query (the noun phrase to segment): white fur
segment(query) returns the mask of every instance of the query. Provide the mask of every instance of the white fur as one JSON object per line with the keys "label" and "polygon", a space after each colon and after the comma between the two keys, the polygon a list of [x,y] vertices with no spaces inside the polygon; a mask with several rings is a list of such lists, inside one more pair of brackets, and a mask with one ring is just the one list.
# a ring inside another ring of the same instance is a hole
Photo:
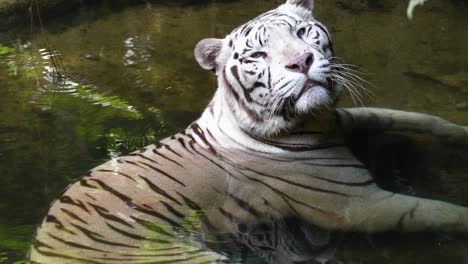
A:
{"label": "white fur", "polygon": [[320,86],[319,87],[311,88],[313,89],[307,92],[297,101],[296,106],[296,111],[301,114],[308,114],[310,111],[310,109],[319,109],[324,106],[328,106],[333,104],[333,102],[325,88],[324,88]]}

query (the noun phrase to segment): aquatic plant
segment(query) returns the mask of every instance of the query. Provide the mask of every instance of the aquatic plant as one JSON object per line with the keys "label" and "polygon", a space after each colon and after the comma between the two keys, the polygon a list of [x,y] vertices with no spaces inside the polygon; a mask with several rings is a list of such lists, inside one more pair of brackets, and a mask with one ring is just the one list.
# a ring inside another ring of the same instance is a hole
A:
{"label": "aquatic plant", "polygon": [[11,52],[13,50],[10,47],[6,46],[0,44],[0,55],[5,55]]}

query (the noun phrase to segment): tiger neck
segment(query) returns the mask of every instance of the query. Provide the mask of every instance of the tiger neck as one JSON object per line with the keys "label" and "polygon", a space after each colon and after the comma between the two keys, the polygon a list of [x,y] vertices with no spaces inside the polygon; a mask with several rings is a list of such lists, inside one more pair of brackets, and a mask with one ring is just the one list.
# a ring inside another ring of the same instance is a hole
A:
{"label": "tiger neck", "polygon": [[210,134],[210,144],[217,145],[223,148],[247,149],[261,152],[274,153],[281,153],[285,151],[284,146],[292,147],[297,146],[302,147],[308,145],[316,145],[341,143],[341,137],[336,129],[336,118],[335,111],[329,109],[313,114],[301,117],[294,128],[288,131],[272,136],[264,137],[253,134],[241,128],[238,124],[236,118],[223,98],[222,90],[218,89],[213,99],[200,118],[196,123]]}

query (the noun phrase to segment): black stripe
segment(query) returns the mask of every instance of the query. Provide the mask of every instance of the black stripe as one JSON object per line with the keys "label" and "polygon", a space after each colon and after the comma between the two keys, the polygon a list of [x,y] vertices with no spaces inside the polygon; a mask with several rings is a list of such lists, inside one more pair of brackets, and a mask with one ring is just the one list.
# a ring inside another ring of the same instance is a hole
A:
{"label": "black stripe", "polygon": [[176,216],[176,217],[181,218],[181,219],[185,217],[185,215],[184,215],[176,210],[176,209],[169,204],[163,201],[161,201],[161,204],[163,204],[169,212]]}
{"label": "black stripe", "polygon": [[[179,252],[173,253],[154,254],[140,255],[120,254],[123,256],[133,256],[152,257],[160,257],[167,256],[165,257],[173,256],[177,256],[181,255],[188,254],[190,255],[204,252],[204,250],[202,249],[195,249],[197,250]],[[181,249],[180,247],[174,247],[170,249]],[[155,250],[159,251],[162,249],[157,249]],[[150,262],[153,263],[155,262]],[[185,248],[181,248],[183,249]]]}
{"label": "black stripe", "polygon": [[92,200],[95,201],[98,200],[91,195],[89,193],[85,193],[85,197],[86,196]]}
{"label": "black stripe", "polygon": [[197,123],[193,123],[191,126],[193,132],[207,145],[209,150],[212,154],[217,155],[217,153],[215,149],[213,147],[208,141],[206,138],[204,131],[201,128]]}
{"label": "black stripe", "polygon": [[245,33],[245,36],[248,36],[251,32],[253,30],[254,26],[250,26]]}
{"label": "black stripe", "polygon": [[268,68],[268,89],[272,89],[272,82],[271,84],[272,80],[271,72],[271,68],[269,65]]}
{"label": "black stripe", "polygon": [[158,194],[165,197],[166,198],[170,200],[179,205],[183,205],[180,202],[170,195],[165,191],[157,186],[152,182],[143,176],[139,175],[140,179],[141,177],[151,189],[152,190]]}
{"label": "black stripe", "polygon": [[72,218],[82,223],[87,225],[88,223],[84,220],[74,213],[66,209],[62,208],[60,208],[60,210],[71,218]]}
{"label": "black stripe", "polygon": [[89,184],[87,179],[82,179],[79,181],[80,185],[81,186],[93,189],[98,189],[97,187]]}
{"label": "black stripe", "polygon": [[255,82],[253,86],[253,89],[257,88],[262,87],[266,88],[266,85],[263,83],[259,82]]}
{"label": "black stripe", "polygon": [[239,198],[234,195],[229,193],[228,196],[234,200],[239,207],[248,212],[256,217],[261,217],[261,213],[250,205],[249,203]]}
{"label": "black stripe", "polygon": [[291,83],[293,82],[293,80],[289,80],[291,81],[288,81],[280,87],[278,88],[278,92],[279,91],[285,88]]}
{"label": "black stripe", "polygon": [[191,200],[189,198],[178,192],[177,193],[178,195],[182,197],[185,203],[193,210],[201,211],[202,209],[203,208],[198,205],[198,204]]}
{"label": "black stripe", "polygon": [[209,158],[195,149],[196,148],[192,148],[197,155],[205,159],[223,171],[229,176],[239,180],[238,178],[225,168],[225,166],[223,166],[217,163],[213,160]]}
{"label": "black stripe", "polygon": [[313,166],[322,167],[328,167],[345,168],[349,168],[364,169],[368,170],[367,169],[364,165],[355,163],[347,164],[328,164],[314,163],[306,162],[305,164]]}
{"label": "black stripe", "polygon": [[54,250],[55,249],[51,246],[37,239],[34,239],[33,243],[32,241],[33,246],[39,248],[39,247],[43,247],[45,248]]}
{"label": "black stripe", "polygon": [[101,170],[96,170],[96,172],[113,173],[114,173],[129,179],[132,181],[136,182],[136,180],[134,178],[127,174],[121,172],[117,170],[111,170],[99,169]]}
{"label": "black stripe", "polygon": [[[150,250],[155,251],[169,251],[179,249],[185,249],[185,248],[178,246],[173,246],[175,247],[159,248],[153,248]],[[120,256],[124,256],[129,257],[127,256],[144,257],[151,257],[156,255],[157,256],[159,254],[119,254]]]}
{"label": "black stripe", "polygon": [[185,143],[183,138],[179,137],[181,138],[177,138],[177,140],[184,149],[188,151],[188,152],[192,154],[191,152],[187,147]]}
{"label": "black stripe", "polygon": [[[185,255],[193,255],[204,252],[204,250],[200,249],[196,249],[198,250],[187,251],[174,253],[156,254],[150,255],[148,256],[155,257],[169,257]],[[128,259],[120,258],[102,257],[94,258],[96,259],[103,260],[116,261],[114,260],[125,261],[133,261],[130,263],[135,263],[134,261],[139,260],[135,258],[126,258]],[[173,262],[173,260],[161,260],[163,261],[139,262],[137,263],[142,264],[163,264],[168,263],[166,264],[173,263],[180,263],[178,262]],[[131,255],[133,256],[128,256],[131,257],[140,257],[143,255]],[[119,255],[122,256],[124,255]],[[199,264],[201,263],[196,263]]]}
{"label": "black stripe", "polygon": [[55,240],[60,242],[68,246],[76,248],[81,249],[92,251],[105,253],[108,252],[94,247],[91,247],[77,243],[63,239],[51,234],[52,233],[48,233],[46,234]]}
{"label": "black stripe", "polygon": [[38,248],[35,248],[35,249],[39,254],[44,256],[51,257],[60,258],[69,260],[80,261],[86,264],[107,264],[109,263],[95,261],[93,260],[71,256],[63,254],[55,253],[42,250]]}
{"label": "black stripe", "polygon": [[68,204],[74,206],[75,206],[83,210],[88,213],[90,213],[90,211],[86,207],[82,201],[78,200],[74,200],[69,196],[63,195],[65,196],[60,197],[59,201],[64,204]]}
{"label": "black stripe", "polygon": [[110,214],[108,210],[100,206],[91,203],[87,203],[91,206],[92,206],[99,215],[107,220],[122,224],[123,225],[128,226],[126,227],[134,228],[131,224],[124,220],[120,218],[113,214]]}
{"label": "black stripe", "polygon": [[258,114],[251,109],[247,107],[247,106],[244,102],[244,101],[239,99],[239,95],[237,93],[234,89],[232,85],[230,85],[225,76],[226,74],[226,68],[224,71],[224,75],[222,74],[220,74],[220,78],[222,78],[224,83],[228,89],[228,91],[230,91],[235,94],[233,95],[235,96],[237,101],[239,104],[240,108],[242,108],[250,118],[256,122],[263,122],[263,121],[258,115]]}
{"label": "black stripe", "polygon": [[127,156],[136,156],[144,159],[153,163],[160,164],[157,161],[150,158],[143,154],[139,153],[132,153]]}
{"label": "black stripe", "polygon": [[48,223],[54,223],[57,227],[57,228],[61,229],[65,227],[63,225],[55,216],[51,215],[47,215],[45,219],[45,222]]}
{"label": "black stripe", "polygon": [[160,219],[165,221],[172,225],[175,228],[183,228],[182,226],[171,219],[159,213],[152,210],[149,210],[141,207],[132,202],[132,199],[127,196],[120,193],[112,188],[101,181],[100,180],[92,179],[92,180],[96,182],[105,190],[111,193],[120,199],[124,202],[131,208],[135,210],[146,214]]}
{"label": "black stripe", "polygon": [[97,237],[104,238],[104,236],[100,234],[87,229],[86,228],[79,225],[75,224],[72,223],[72,225],[83,233],[88,237],[92,239],[92,238]]}
{"label": "black stripe", "polygon": [[[345,197],[349,197],[349,195],[344,193],[341,193],[336,191],[319,188],[312,186],[288,180],[282,177],[271,175],[250,169],[246,168],[238,168],[238,169],[250,171],[257,174],[273,179],[283,182],[312,191],[337,195]],[[248,176],[244,174],[247,178],[252,178]]]}
{"label": "black stripe", "polygon": [[131,198],[117,191],[103,182],[103,181],[96,179],[90,179],[90,181],[94,181],[95,182],[104,190],[109,192],[120,199],[126,203],[131,202],[132,200]]}
{"label": "black stripe", "polygon": [[157,224],[149,221],[144,220],[134,216],[131,216],[132,219],[147,229],[151,231],[159,234],[168,236],[172,238],[176,238],[175,237],[173,234],[166,231],[161,227]]}
{"label": "black stripe", "polygon": [[258,183],[265,186],[271,190],[276,193],[280,196],[284,198],[288,198],[290,200],[294,202],[302,205],[306,207],[322,213],[323,214],[330,215],[334,215],[334,213],[330,212],[327,211],[317,207],[315,207],[311,205],[304,202],[298,200],[281,191],[274,187],[268,184],[261,180],[250,177],[244,174],[243,175],[250,180]]}
{"label": "black stripe", "polygon": [[147,170],[148,170],[148,168],[144,166],[143,166],[137,162],[128,160],[125,160],[122,162],[130,164],[142,169]]}
{"label": "black stripe", "polygon": [[[137,246],[133,246],[129,244],[125,244],[111,241],[105,239],[104,240],[102,235],[98,234],[87,229],[81,226],[75,224],[71,224],[79,230],[91,240],[92,240],[98,243],[105,245],[116,247],[131,248],[137,249],[141,248]],[[109,251],[105,251],[99,250],[103,252],[107,252]]]}
{"label": "black stripe", "polygon": [[341,143],[322,143],[314,145],[304,144],[288,144],[269,140],[260,138],[254,135],[250,134],[246,132],[249,136],[256,140],[269,145],[279,148],[283,150],[294,152],[302,152],[320,150],[331,148],[344,147],[345,145]]}
{"label": "black stripe", "polygon": [[324,26],[319,23],[315,23],[314,25],[316,25],[318,27],[325,33],[328,40],[328,42],[330,46],[330,48],[329,46],[331,53],[332,51],[332,55],[334,53],[334,49],[333,44],[331,37],[329,33],[325,28]]}
{"label": "black stripe", "polygon": [[247,88],[243,85],[240,79],[240,77],[238,72],[238,68],[236,65],[230,68],[231,73],[241,87],[244,93],[244,98],[245,98],[247,102],[251,103],[253,100],[251,97],[250,93]]}
{"label": "black stripe", "polygon": [[123,230],[111,224],[107,223],[106,224],[109,228],[115,232],[116,232],[123,236],[136,240],[145,241],[152,241],[152,239],[150,238],[145,237],[140,235],[131,233]]}
{"label": "black stripe", "polygon": [[187,186],[185,184],[174,177],[170,175],[162,170],[157,168],[157,167],[151,165],[143,162],[139,162],[142,164],[149,167],[155,171],[165,176],[175,182],[185,187]]}
{"label": "black stripe", "polygon": [[240,223],[241,223],[241,222],[240,218],[239,218],[228,212],[222,208],[218,208],[219,212],[231,222],[235,224]]}
{"label": "black stripe", "polygon": [[[226,74],[225,72],[225,74],[221,76],[225,85],[228,89],[227,89],[230,94],[233,95],[237,102],[240,102],[240,97],[236,90],[234,89],[232,85],[230,85],[225,76]],[[226,69],[223,71],[226,72]]]}
{"label": "black stripe", "polygon": [[359,187],[368,186],[376,183],[375,182],[373,179],[370,179],[366,181],[360,182],[347,182],[334,180],[328,179],[322,177],[310,175],[316,179],[322,180],[328,182],[336,184],[345,185],[351,187]]}
{"label": "black stripe", "polygon": [[153,210],[146,209],[133,204],[132,207],[135,210],[148,215],[158,218],[168,223],[174,228],[185,229],[181,225],[170,218],[160,213]]}
{"label": "black stripe", "polygon": [[182,168],[184,168],[184,166],[178,162],[172,159],[161,153],[155,149],[151,150],[153,151],[153,153],[164,158],[165,159],[174,163]]}
{"label": "black stripe", "polygon": [[183,158],[183,156],[175,151],[168,145],[164,144],[164,146],[163,144],[164,148],[168,150],[174,154],[180,157],[181,158]]}

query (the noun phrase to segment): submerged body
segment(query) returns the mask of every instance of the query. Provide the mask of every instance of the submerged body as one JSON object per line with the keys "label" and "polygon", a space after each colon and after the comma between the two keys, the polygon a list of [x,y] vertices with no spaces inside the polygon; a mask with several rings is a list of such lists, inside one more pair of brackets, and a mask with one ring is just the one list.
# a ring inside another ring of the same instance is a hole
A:
{"label": "submerged body", "polygon": [[[237,148],[225,148],[216,142],[223,142],[233,146],[240,143],[224,135],[221,127],[206,127],[203,117],[183,132],[127,156],[118,158],[93,169],[77,183],[71,186],[50,210],[40,230],[30,256],[39,263],[77,263],[89,261],[93,263],[139,263],[145,259],[155,261],[163,251],[163,259],[168,258],[167,254],[174,254],[174,258],[184,260],[207,258],[206,251],[200,251],[200,246],[192,241],[194,233],[203,232],[214,234],[242,234],[262,223],[270,223],[283,218],[314,218],[314,224],[327,228],[340,229],[345,222],[344,211],[348,206],[350,197],[364,199],[376,189],[374,182],[361,163],[357,161],[341,142],[325,137],[322,142],[305,140],[319,137],[319,132],[304,133],[297,137],[297,141],[284,144],[256,141],[255,147],[262,146],[265,151],[241,145]],[[175,254],[180,252],[186,255]]]}
{"label": "submerged body", "polygon": [[[337,112],[333,109],[341,87],[349,85],[338,72],[340,66],[333,63],[333,50],[330,35],[326,28],[312,17],[312,1],[290,0],[285,4],[260,16],[235,30],[223,40],[209,39],[200,42],[195,51],[198,62],[203,68],[215,71],[218,77],[218,90],[202,117],[182,132],[129,155],[112,160],[92,170],[84,177],[69,187],[53,205],[39,229],[30,254],[30,263],[195,263],[230,262],[228,256],[210,250],[201,242],[213,240],[216,235],[229,234],[271,263],[291,263],[316,257],[315,253],[307,251],[314,246],[324,247],[329,241],[328,237],[318,242],[309,236],[313,231],[308,227],[315,226],[328,230],[377,232],[390,230],[419,231],[428,229],[468,233],[468,209],[442,202],[409,197],[382,190],[376,185],[368,171],[342,142],[340,124],[354,121],[347,111]],[[269,236],[275,232],[287,235],[293,232],[279,223],[286,223],[290,218],[304,225],[299,228],[311,247]],[[268,236],[259,237],[254,234],[265,222],[269,227]]]}

